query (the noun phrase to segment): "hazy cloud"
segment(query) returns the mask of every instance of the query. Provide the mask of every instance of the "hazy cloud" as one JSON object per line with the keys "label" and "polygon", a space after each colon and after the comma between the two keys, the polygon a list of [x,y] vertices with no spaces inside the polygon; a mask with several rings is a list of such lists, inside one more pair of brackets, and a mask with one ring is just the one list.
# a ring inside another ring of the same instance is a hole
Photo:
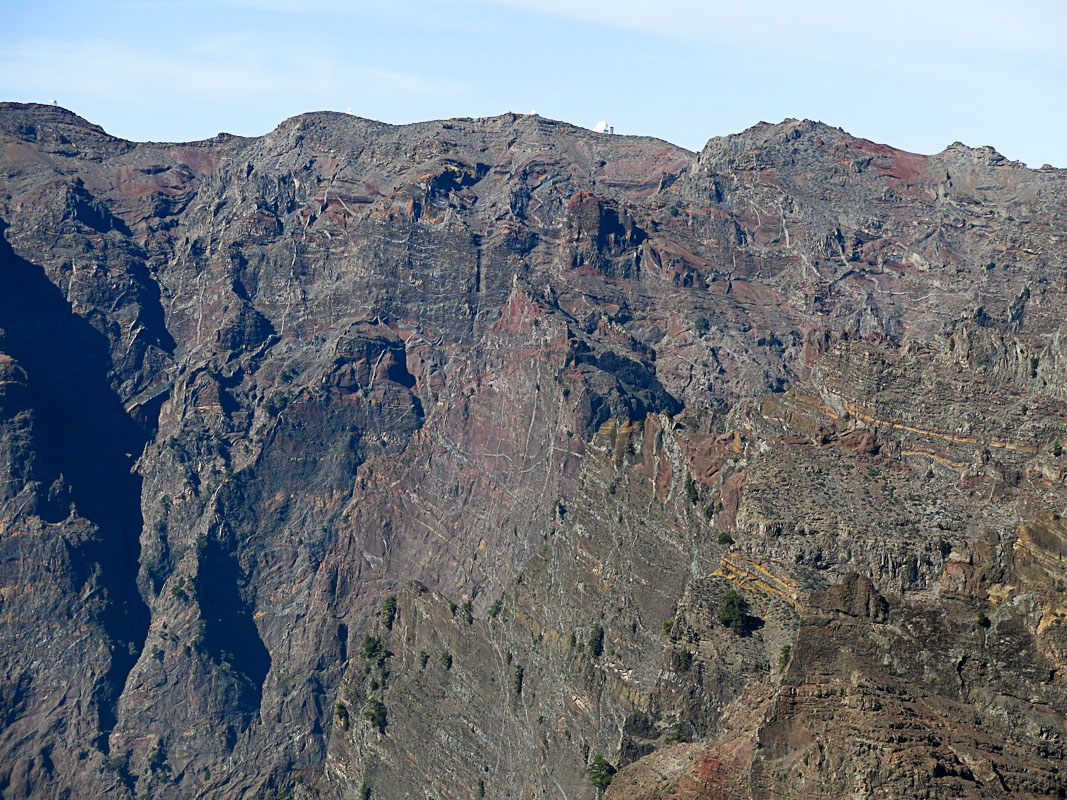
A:
{"label": "hazy cloud", "polygon": [[910,55],[935,59],[944,51],[996,54],[1010,52],[1045,55],[1064,62],[1063,30],[1067,27],[1067,5],[1060,0],[1033,0],[1008,4],[986,0],[896,0],[892,3],[858,3],[853,0],[821,0],[815,4],[796,0],[765,0],[754,6],[730,0],[658,0],[654,4],[643,0],[479,0],[485,4],[519,8],[682,39],[820,53],[831,59],[835,53],[858,51],[875,60],[904,50]]}
{"label": "hazy cloud", "polygon": [[169,56],[108,41],[66,42],[38,38],[12,45],[0,55],[0,72],[20,75],[22,92],[37,90],[43,94],[61,95],[65,92],[102,93],[113,99],[147,98],[162,93],[187,99],[204,98],[232,102],[291,93],[313,98],[389,93],[453,96],[465,90],[463,84],[373,67],[346,66],[344,61],[324,53],[287,52],[254,42],[250,37],[237,35],[225,37],[211,37],[191,43],[187,52]]}

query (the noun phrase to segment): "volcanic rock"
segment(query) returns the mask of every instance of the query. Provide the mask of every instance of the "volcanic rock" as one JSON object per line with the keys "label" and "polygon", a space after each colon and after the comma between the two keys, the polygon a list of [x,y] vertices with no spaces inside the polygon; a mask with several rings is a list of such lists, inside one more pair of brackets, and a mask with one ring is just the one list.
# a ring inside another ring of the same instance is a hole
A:
{"label": "volcanic rock", "polygon": [[[396,127],[332,112],[300,115],[259,139],[228,136],[184,144],[124,142],[60,107],[0,105],[0,793],[4,797],[596,798],[587,768],[599,756],[617,769],[605,798],[1065,796],[1067,581],[1067,322],[1067,171],[1027,167],[957,143],[931,157],[904,152],[807,120],[760,125],[692,153],[656,139],[603,135],[532,115],[441,121]],[[728,591],[747,601],[743,624],[723,624]]]}

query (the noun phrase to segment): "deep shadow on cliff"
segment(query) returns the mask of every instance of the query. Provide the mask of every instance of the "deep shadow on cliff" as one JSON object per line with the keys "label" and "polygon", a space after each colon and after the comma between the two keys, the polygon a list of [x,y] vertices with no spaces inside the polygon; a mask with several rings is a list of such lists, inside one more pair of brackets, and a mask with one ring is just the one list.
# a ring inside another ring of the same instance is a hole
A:
{"label": "deep shadow on cliff", "polygon": [[[46,563],[27,570],[20,560],[26,557],[9,537],[5,569],[9,579],[42,570],[41,580],[49,582],[48,572],[57,569],[56,584],[71,593],[59,599],[61,615],[73,603],[86,602],[89,622],[106,643],[108,654],[99,671],[77,676],[91,685],[91,701],[81,712],[96,717],[97,745],[107,750],[107,734],[115,724],[115,704],[142,649],[150,613],[137,588],[141,528],[141,479],[132,472],[135,460],[155,431],[130,418],[112,384],[112,362],[107,340],[88,320],[76,313],[40,267],[16,255],[6,240],[0,242],[0,278],[5,288],[0,301],[0,350],[20,368],[25,385],[23,415],[28,415],[31,444],[20,463],[10,463],[8,474],[17,474],[25,489],[13,498],[21,515],[37,516],[46,527],[36,535],[59,540],[62,556],[60,563]],[[21,624],[55,630],[66,621],[48,616],[23,620]],[[18,657],[9,657],[7,680],[31,666]],[[47,774],[26,776],[28,785],[49,784]],[[21,688],[16,693],[32,695],[33,689]],[[79,618],[83,611],[66,611]],[[9,226],[0,219],[0,232]],[[30,637],[27,629],[18,638]]]}

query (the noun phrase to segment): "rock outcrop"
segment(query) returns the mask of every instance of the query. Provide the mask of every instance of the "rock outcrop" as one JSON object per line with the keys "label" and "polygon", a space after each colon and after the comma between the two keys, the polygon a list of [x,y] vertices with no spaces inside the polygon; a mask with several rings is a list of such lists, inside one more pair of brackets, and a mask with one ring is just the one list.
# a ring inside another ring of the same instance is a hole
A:
{"label": "rock outcrop", "polygon": [[817,123],[790,120],[710,142],[698,155],[654,139],[603,135],[529,115],[390,126],[339,114],[304,114],[258,140],[229,136],[179,145],[122,141],[61,108],[0,103],[0,795],[7,797],[591,798],[611,776],[604,798],[938,797],[1065,796],[1067,732],[1067,454],[1067,171],[1028,169],[989,150],[954,145],[933,157],[904,153]]}

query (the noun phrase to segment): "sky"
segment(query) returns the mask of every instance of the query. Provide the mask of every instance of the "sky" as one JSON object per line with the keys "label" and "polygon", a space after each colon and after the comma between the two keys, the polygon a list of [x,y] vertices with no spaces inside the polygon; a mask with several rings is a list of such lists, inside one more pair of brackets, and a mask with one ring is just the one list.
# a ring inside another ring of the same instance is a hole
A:
{"label": "sky", "polygon": [[710,138],[789,118],[814,119],[911,152],[935,153],[957,140],[971,146],[988,145],[1027,165],[1067,167],[1067,2],[1063,0],[896,0],[876,3],[863,0],[654,0],[421,0],[358,2],[335,0],[86,0],[7,2],[0,34],[0,100],[57,102],[116,135],[133,140],[182,141],[208,138],[222,131],[249,136],[267,133],[288,117],[310,111],[335,110],[392,123],[532,111],[588,128],[605,119],[618,133],[655,136],[696,151]]}

